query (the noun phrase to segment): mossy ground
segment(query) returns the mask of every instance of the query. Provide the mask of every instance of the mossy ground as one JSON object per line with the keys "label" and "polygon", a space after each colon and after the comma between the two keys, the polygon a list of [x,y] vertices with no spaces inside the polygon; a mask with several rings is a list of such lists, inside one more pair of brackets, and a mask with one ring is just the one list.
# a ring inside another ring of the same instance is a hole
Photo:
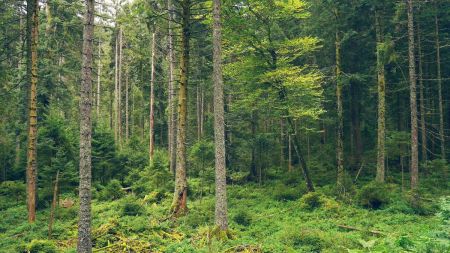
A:
{"label": "mossy ground", "polygon": [[[439,204],[440,208],[424,215],[419,215],[401,199],[401,193],[394,194],[391,203],[378,210],[365,209],[348,200],[337,200],[329,194],[329,187],[318,187],[316,196],[304,196],[290,197],[284,200],[274,193],[275,188],[279,190],[281,182],[273,181],[262,186],[256,184],[234,185],[228,187],[230,232],[225,236],[218,236],[213,226],[214,199],[212,194],[190,201],[188,215],[175,220],[168,217],[171,199],[169,194],[158,203],[145,201],[141,198],[130,196],[111,201],[93,201],[93,234],[94,252],[225,252],[396,252],[450,252],[450,198],[446,192],[428,201]],[[38,210],[36,224],[26,223],[26,206],[19,203],[8,208],[4,207],[0,212],[0,252],[19,252],[30,249],[30,243],[39,244],[40,240],[47,240],[49,209]],[[70,208],[58,208],[51,242],[55,245],[59,252],[75,252],[77,229],[77,206]],[[293,192],[295,187],[286,186],[286,192]],[[342,228],[342,225],[359,229],[357,230]],[[400,186],[393,185],[396,191],[400,193]]]}

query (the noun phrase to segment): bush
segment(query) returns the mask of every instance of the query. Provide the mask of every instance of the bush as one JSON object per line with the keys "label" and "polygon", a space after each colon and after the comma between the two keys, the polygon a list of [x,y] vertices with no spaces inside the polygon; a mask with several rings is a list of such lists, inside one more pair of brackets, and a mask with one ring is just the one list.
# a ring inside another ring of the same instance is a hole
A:
{"label": "bush", "polygon": [[281,236],[281,241],[286,244],[296,249],[302,249],[302,252],[321,252],[321,250],[330,246],[330,244],[327,240],[323,232],[319,230],[311,229],[303,229],[294,228],[290,229],[286,229],[284,233]]}
{"label": "bush", "polygon": [[111,200],[115,200],[119,199],[125,195],[125,193],[122,189],[121,183],[118,180],[114,179],[112,180],[111,180],[105,188],[100,191],[99,195],[99,199],[103,201]]}
{"label": "bush", "polygon": [[125,216],[135,216],[142,215],[143,211],[144,211],[143,207],[139,204],[135,202],[125,202],[122,208],[122,214]]}
{"label": "bush", "polygon": [[304,209],[311,210],[321,207],[324,202],[324,196],[320,193],[314,192],[310,192],[306,194],[300,199],[300,207]]}
{"label": "bush", "polygon": [[302,195],[307,192],[305,187],[295,187],[297,188],[288,187],[283,185],[279,185],[277,186],[276,186],[273,192],[273,199],[279,201],[289,201],[296,200]]}
{"label": "bush", "polygon": [[238,224],[246,227],[250,225],[252,221],[252,218],[250,214],[246,211],[244,211],[240,210],[237,214],[234,215],[233,220]]}
{"label": "bush", "polygon": [[33,240],[26,246],[27,252],[32,253],[56,253],[57,251],[57,249],[54,243],[50,241],[46,240]]}
{"label": "bush", "polygon": [[390,203],[390,187],[386,184],[373,181],[367,184],[361,188],[357,195],[357,200],[358,204],[365,208],[374,209],[379,209]]}

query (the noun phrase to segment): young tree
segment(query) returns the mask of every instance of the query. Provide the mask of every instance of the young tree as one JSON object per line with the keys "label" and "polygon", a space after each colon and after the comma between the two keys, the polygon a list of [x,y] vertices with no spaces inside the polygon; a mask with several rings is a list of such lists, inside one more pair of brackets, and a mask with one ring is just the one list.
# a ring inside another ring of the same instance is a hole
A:
{"label": "young tree", "polygon": [[[336,32],[335,46],[336,68],[336,92],[337,118],[337,145],[336,149],[337,157],[337,186],[341,189],[344,185],[344,178],[345,174],[344,167],[344,157],[343,134],[343,102],[342,96],[343,82],[341,74],[342,70],[341,63],[341,40],[340,35],[338,29]],[[335,16],[338,16],[337,12]]]}
{"label": "young tree", "polygon": [[83,35],[83,47],[81,79],[80,104],[80,154],[79,173],[80,177],[79,188],[80,207],[79,211],[78,234],[77,252],[82,253],[92,253],[91,230],[91,149],[92,128],[91,115],[91,104],[92,82],[93,42],[94,20],[94,0],[85,0],[86,8]]}
{"label": "young tree", "polygon": [[37,92],[38,70],[38,60],[37,56],[39,24],[39,5],[38,0],[27,0],[27,48],[28,53],[27,74],[29,84],[29,99],[28,103],[29,107],[28,116],[28,135],[27,158],[26,176],[27,186],[27,198],[28,220],[31,224],[36,220],[36,201],[37,195],[36,191],[37,183],[37,153],[36,149],[37,141]]}
{"label": "young tree", "polygon": [[407,0],[408,31],[408,48],[409,68],[410,90],[410,98],[411,120],[411,166],[410,170],[411,182],[411,188],[413,191],[417,189],[418,185],[418,132],[417,111],[416,88],[416,80],[415,57],[415,46],[414,31],[413,0]]}
{"label": "young tree", "polygon": [[223,80],[222,67],[222,37],[221,10],[221,0],[213,0],[213,70],[214,92],[214,126],[215,148],[215,177],[216,187],[215,224],[222,230],[226,230],[228,227],[227,212],[226,177],[225,145],[225,133],[224,110]]}
{"label": "young tree", "polygon": [[442,86],[441,63],[441,56],[439,32],[439,20],[437,10],[439,9],[436,2],[435,23],[435,37],[436,59],[437,80],[438,86],[438,91],[439,125],[439,133],[440,143],[441,159],[446,159],[445,144],[444,123],[444,119],[442,90]]}
{"label": "young tree", "polygon": [[156,27],[155,24],[153,28],[154,30],[152,34],[151,59],[151,70],[150,91],[150,103],[149,132],[149,163],[151,163],[153,157],[154,151],[154,89],[155,77],[156,73],[155,73],[156,43]]}

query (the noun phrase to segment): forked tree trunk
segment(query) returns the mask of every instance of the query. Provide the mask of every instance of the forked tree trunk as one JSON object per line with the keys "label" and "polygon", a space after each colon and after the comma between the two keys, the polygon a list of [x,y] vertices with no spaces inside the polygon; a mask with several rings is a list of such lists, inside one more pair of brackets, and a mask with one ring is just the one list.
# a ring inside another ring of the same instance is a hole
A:
{"label": "forked tree trunk", "polygon": [[27,74],[28,80],[30,84],[29,89],[29,99],[28,103],[29,107],[28,116],[29,114],[28,123],[28,134],[27,157],[26,179],[27,181],[27,198],[28,220],[31,224],[35,221],[36,215],[36,203],[37,195],[36,191],[37,183],[37,153],[36,149],[37,139],[37,92],[38,70],[38,60],[37,55],[39,23],[39,6],[38,0],[29,0],[27,3],[27,41],[28,51]]}
{"label": "forked tree trunk", "polygon": [[79,187],[79,193],[80,203],[78,229],[78,234],[77,253],[88,253],[92,252],[91,231],[91,150],[92,130],[91,115],[92,71],[92,62],[93,54],[92,50],[93,44],[94,16],[94,0],[86,0],[86,9],[83,36],[83,54],[81,80],[80,105],[80,150],[79,173],[80,180]]}
{"label": "forked tree trunk", "polygon": [[187,90],[189,70],[189,59],[190,21],[191,15],[190,11],[191,5],[191,0],[182,0],[180,3],[182,9],[181,14],[182,24],[181,45],[180,78],[178,97],[178,118],[177,141],[177,152],[176,167],[175,186],[173,202],[171,208],[173,215],[178,216],[185,214],[187,211],[187,190],[186,167],[186,147],[187,115]]}
{"label": "forked tree trunk", "polygon": [[418,133],[417,110],[416,89],[416,79],[415,56],[415,49],[414,28],[413,5],[413,0],[408,0],[407,2],[408,6],[407,10],[408,22],[408,45],[409,67],[410,91],[410,98],[411,120],[411,164],[410,168],[411,178],[411,188],[414,192],[418,186]]}
{"label": "forked tree trunk", "polygon": [[377,69],[378,91],[378,118],[377,141],[377,166],[376,181],[381,182],[385,182],[385,87],[385,78],[384,53],[382,50],[384,40],[383,35],[379,13],[377,11],[375,14],[375,19],[377,47],[376,49],[377,55]]}
{"label": "forked tree trunk", "polygon": [[215,150],[215,181],[216,185],[215,190],[216,197],[215,214],[215,224],[222,230],[228,230],[227,205],[226,182],[225,137],[224,103],[222,64],[222,34],[221,11],[221,0],[214,0],[213,5],[213,70],[214,92],[214,128]]}

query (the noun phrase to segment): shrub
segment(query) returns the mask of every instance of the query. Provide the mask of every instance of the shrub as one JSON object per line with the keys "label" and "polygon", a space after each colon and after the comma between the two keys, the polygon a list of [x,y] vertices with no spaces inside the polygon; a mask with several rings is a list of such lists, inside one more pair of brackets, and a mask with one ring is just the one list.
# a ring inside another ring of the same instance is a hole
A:
{"label": "shrub", "polygon": [[306,192],[305,188],[298,187],[294,188],[281,185],[277,185],[279,186],[276,186],[273,192],[273,198],[278,201],[290,201],[298,199],[300,196]]}
{"label": "shrub", "polygon": [[249,226],[251,224],[252,220],[252,218],[250,214],[246,211],[244,211],[240,210],[237,214],[234,215],[233,220],[238,224],[244,226]]}
{"label": "shrub", "polygon": [[12,196],[15,198],[16,202],[19,202],[19,199],[25,196],[25,188],[26,188],[24,183],[20,181],[5,181],[0,184],[0,195],[3,195]]}
{"label": "shrub", "polygon": [[122,189],[121,183],[118,180],[114,179],[112,180],[111,180],[105,188],[100,191],[99,195],[99,199],[104,201],[111,200],[115,200],[119,199],[125,195],[125,193]]}
{"label": "shrub", "polygon": [[300,207],[304,209],[311,210],[321,207],[324,202],[324,198],[322,194],[320,193],[314,192],[310,192],[306,194],[300,199]]}
{"label": "shrub", "polygon": [[361,188],[357,195],[357,200],[358,204],[365,208],[374,209],[379,209],[386,205],[390,203],[390,196],[389,191],[390,193],[389,185],[373,181],[367,184]]}
{"label": "shrub", "polygon": [[146,195],[145,194],[144,201],[147,203],[160,203],[161,201],[165,196],[165,194],[163,192],[159,191],[152,191],[152,192]]}
{"label": "shrub", "polygon": [[293,228],[291,229],[286,229],[284,233],[281,236],[281,241],[286,244],[296,249],[300,249],[300,248],[306,252],[321,252],[321,250],[330,246],[323,232],[319,230],[311,229],[303,229]]}
{"label": "shrub", "polygon": [[144,210],[143,207],[139,204],[135,202],[125,202],[122,208],[122,214],[125,216],[135,216],[140,215],[142,214]]}
{"label": "shrub", "polygon": [[26,247],[28,252],[31,253],[56,253],[57,251],[57,249],[54,243],[50,241],[46,240],[32,240]]}

